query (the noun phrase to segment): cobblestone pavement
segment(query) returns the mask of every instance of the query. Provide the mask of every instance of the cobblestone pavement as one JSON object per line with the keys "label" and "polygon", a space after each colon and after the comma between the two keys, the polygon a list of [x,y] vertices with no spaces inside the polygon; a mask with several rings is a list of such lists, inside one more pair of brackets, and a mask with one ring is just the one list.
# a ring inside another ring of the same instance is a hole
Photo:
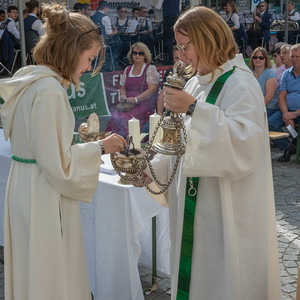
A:
{"label": "cobblestone pavement", "polygon": [[[282,153],[276,149],[272,149],[272,159],[274,183],[277,221],[277,226],[279,249],[280,271],[282,295],[282,300],[296,300],[296,289],[299,258],[300,254],[300,183],[300,164],[296,164],[294,155],[289,163],[278,163],[277,159]],[[157,289],[149,294],[145,296],[145,300],[170,300],[170,280],[168,275],[157,271]],[[145,290],[151,287],[152,277],[151,269],[147,266],[139,265],[140,276],[142,285]],[[3,266],[0,262],[0,300],[4,300],[4,281]],[[3,257],[3,250],[0,246],[0,257]]]}

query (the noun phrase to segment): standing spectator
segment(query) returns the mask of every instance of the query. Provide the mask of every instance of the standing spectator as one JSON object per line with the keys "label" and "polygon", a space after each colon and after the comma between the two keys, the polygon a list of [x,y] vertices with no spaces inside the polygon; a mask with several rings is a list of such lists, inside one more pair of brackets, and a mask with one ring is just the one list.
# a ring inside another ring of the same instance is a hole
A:
{"label": "standing spectator", "polygon": [[230,28],[233,34],[238,47],[240,53],[244,52],[243,51],[243,45],[241,35],[240,25],[238,13],[236,6],[236,2],[232,0],[230,1],[228,1],[226,7],[226,16],[227,14],[226,22],[227,24]]}
{"label": "standing spectator", "polygon": [[29,14],[24,21],[24,27],[25,35],[27,31],[32,31],[35,33],[36,37],[40,37],[44,35],[45,34],[45,30],[43,25],[41,21],[37,16],[37,15],[39,11],[39,1],[35,0],[29,0],[31,1],[25,3],[26,6],[29,12]]}
{"label": "standing spectator", "polygon": [[261,1],[257,7],[259,12],[255,14],[253,26],[251,28],[247,33],[248,35],[248,41],[251,46],[252,50],[256,49],[258,46],[258,40],[264,38],[264,44],[266,44],[266,48],[268,52],[268,45],[271,37],[270,32],[270,28],[272,21],[272,17],[270,13],[268,13],[267,8],[267,2],[265,1]]}
{"label": "standing spectator", "polygon": [[277,81],[275,72],[271,69],[272,67],[270,58],[265,48],[261,47],[257,47],[253,52],[250,58],[250,62],[249,66],[252,71],[254,76],[257,80],[261,88],[263,94],[267,112],[268,117],[274,113],[279,110],[278,103],[278,96]]}
{"label": "standing spectator", "polygon": [[[103,35],[106,48],[106,58],[101,71],[106,72],[113,71],[112,67],[114,64],[115,69],[119,69],[118,64],[118,60],[120,56],[120,52],[121,44],[117,29],[112,27],[111,21],[108,15],[107,15],[109,10],[109,6],[107,1],[100,1],[98,5],[97,11],[92,17],[92,19],[95,24],[99,24]],[[111,55],[109,55],[112,54],[112,58]]]}
{"label": "standing spectator", "polygon": [[70,83],[78,85],[80,76],[86,71],[91,70],[91,62],[104,45],[102,37],[92,21],[77,13],[70,13],[62,6],[43,6],[43,11],[47,32],[34,49],[34,58],[38,65],[21,68],[12,78],[0,80],[0,95],[4,100],[1,112],[5,140],[9,138],[14,156],[6,189],[4,237],[5,275],[5,300],[92,300],[81,227],[79,201],[91,202],[98,186],[98,182],[101,154],[124,150],[125,141],[121,136],[112,135],[105,139],[78,145],[72,144],[75,119],[65,89]]}
{"label": "standing spectator", "polygon": [[20,49],[20,42],[19,44],[20,37],[20,33],[17,28],[16,25],[15,20],[17,19],[18,15],[18,8],[15,6],[8,6],[7,11],[8,17],[5,23],[6,27],[4,30],[2,37],[1,47],[2,51],[2,62],[5,66],[7,69],[11,70],[14,58],[14,54],[15,50],[13,49]]}
{"label": "standing spectator", "polygon": [[171,65],[174,63],[172,59],[173,56],[174,34],[172,29],[178,17],[181,10],[181,0],[158,0],[155,6],[155,9],[160,10],[162,7],[163,17],[163,39],[164,53],[166,54],[165,63],[167,65]]}
{"label": "standing spectator", "polygon": [[[299,26],[300,24],[300,14],[295,9],[294,3],[291,1],[289,1],[288,4],[288,20],[290,21],[294,21],[298,23]],[[289,29],[288,34],[288,43],[291,44],[295,44],[296,40],[296,35],[300,33],[300,31],[299,30],[295,31],[290,31]],[[284,31],[278,31],[277,34],[277,38],[279,42],[283,42],[284,40]]]}
{"label": "standing spectator", "polygon": [[[300,44],[296,44],[290,48],[290,54],[292,67],[286,70],[283,74],[281,79],[281,83],[279,91],[279,104],[280,110],[272,115],[269,119],[269,127],[271,131],[281,132],[283,126],[291,125],[293,128],[295,122],[300,123]],[[290,142],[289,138],[284,138],[282,139],[274,140],[274,143],[278,146],[280,150],[284,150],[284,154],[277,160],[280,162],[288,162],[292,155],[296,153],[296,147],[294,143],[297,141]]]}

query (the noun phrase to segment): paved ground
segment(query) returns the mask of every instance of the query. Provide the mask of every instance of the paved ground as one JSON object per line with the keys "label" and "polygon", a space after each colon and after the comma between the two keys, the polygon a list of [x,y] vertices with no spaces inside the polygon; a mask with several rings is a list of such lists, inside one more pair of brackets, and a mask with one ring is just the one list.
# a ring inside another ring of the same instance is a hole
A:
{"label": "paved ground", "polygon": [[[275,197],[276,204],[277,226],[279,248],[280,270],[282,294],[282,300],[291,300],[296,299],[297,267],[299,262],[300,254],[300,191],[300,164],[295,164],[295,157],[294,155],[289,163],[278,163],[277,158],[282,154],[276,149],[272,149],[272,157]],[[170,299],[169,289],[170,287],[170,281],[168,275],[158,272],[158,284],[156,290],[145,296],[145,300],[166,300]],[[151,269],[147,266],[139,265],[140,276],[143,288],[147,289],[151,287],[152,276]],[[0,300],[4,300],[4,290],[3,265],[0,263]],[[3,257],[2,250],[0,246],[0,257]]]}

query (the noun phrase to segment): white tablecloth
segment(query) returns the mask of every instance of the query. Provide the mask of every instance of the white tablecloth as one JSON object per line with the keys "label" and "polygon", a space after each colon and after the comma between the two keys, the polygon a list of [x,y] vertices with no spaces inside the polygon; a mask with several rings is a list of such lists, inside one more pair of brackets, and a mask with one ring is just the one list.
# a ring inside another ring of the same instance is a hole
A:
{"label": "white tablecloth", "polygon": [[[118,185],[118,175],[100,173],[98,188],[92,203],[80,203],[82,227],[91,287],[96,300],[137,300],[144,299],[138,271],[138,262],[151,266],[152,256],[151,236],[152,228],[152,217],[157,215],[157,269],[169,274],[169,245],[168,210],[157,203],[151,198],[144,188],[136,188],[130,185]],[[5,188],[11,162],[11,151],[10,144],[4,141],[3,130],[0,130],[0,207],[1,211],[0,218],[0,244],[3,245],[3,219]],[[109,155],[103,157],[105,163],[109,165]]]}

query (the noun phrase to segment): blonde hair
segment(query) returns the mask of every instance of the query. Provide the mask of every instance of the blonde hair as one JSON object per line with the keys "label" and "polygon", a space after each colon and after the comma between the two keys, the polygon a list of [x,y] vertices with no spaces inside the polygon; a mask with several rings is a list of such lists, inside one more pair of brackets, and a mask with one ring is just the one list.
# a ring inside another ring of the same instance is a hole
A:
{"label": "blonde hair", "polygon": [[212,73],[212,80],[216,70],[227,61],[234,58],[237,52],[237,47],[232,33],[229,27],[221,17],[211,9],[206,7],[195,7],[186,11],[179,17],[174,26],[174,31],[180,33],[185,36],[188,36],[193,44],[198,57],[197,66],[201,62],[202,65]]}
{"label": "blonde hair", "polygon": [[75,13],[69,13],[64,6],[58,4],[54,4],[51,6],[43,6],[43,15],[45,22],[46,33],[40,40],[33,50],[33,54],[35,61],[39,64],[44,64],[53,66],[60,72],[64,80],[68,83],[78,84],[73,77],[75,74],[79,61],[79,57],[85,50],[89,50],[94,43],[100,44],[101,48],[98,66],[93,74],[94,75],[100,71],[104,59],[105,49],[103,38],[95,24],[87,17],[81,14]]}
{"label": "blonde hair", "polygon": [[127,55],[127,57],[129,61],[130,64],[132,64],[134,63],[133,58],[133,53],[132,53],[134,48],[138,48],[140,50],[144,52],[144,59],[145,63],[150,64],[152,60],[152,56],[150,51],[149,49],[144,43],[140,42],[135,42],[131,47]]}
{"label": "blonde hair", "polygon": [[257,47],[253,52],[251,55],[249,64],[249,68],[252,70],[256,69],[255,68],[253,61],[253,56],[257,55],[258,51],[259,53],[260,51],[265,58],[265,68],[270,68],[271,70],[272,66],[270,56],[268,54],[267,50],[263,47]]}

